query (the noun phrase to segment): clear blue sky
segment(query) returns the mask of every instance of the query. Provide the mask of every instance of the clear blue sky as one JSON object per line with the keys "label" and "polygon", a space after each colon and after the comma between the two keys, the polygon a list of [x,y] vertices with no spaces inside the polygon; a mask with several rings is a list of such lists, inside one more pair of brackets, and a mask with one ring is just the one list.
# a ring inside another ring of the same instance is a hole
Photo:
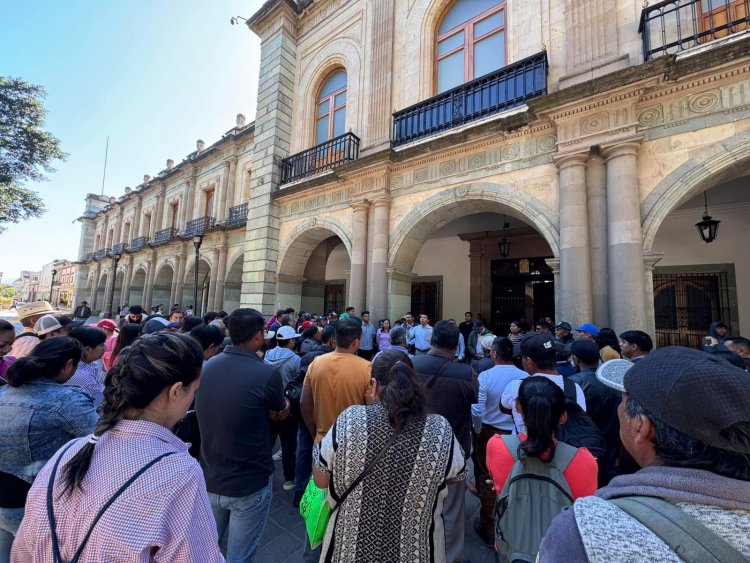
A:
{"label": "clear blue sky", "polygon": [[45,128],[60,139],[63,150],[69,154],[67,161],[57,163],[47,182],[26,185],[41,194],[48,208],[43,217],[10,226],[0,237],[0,269],[5,283],[17,278],[21,270],[35,270],[55,258],[77,259],[81,223],[73,222],[83,212],[85,195],[90,192],[100,193],[106,138],[110,136],[105,195],[122,196],[125,187],[141,184],[144,173],[153,176],[164,168],[167,157],[179,162],[195,148],[195,141],[201,137],[209,146],[234,125],[236,113],[244,113],[249,122],[255,115],[260,48],[258,38],[244,25],[230,26],[230,16],[250,17],[262,4],[263,0],[178,0],[34,1],[0,0],[0,75],[20,77],[47,89],[46,107],[48,111]]}

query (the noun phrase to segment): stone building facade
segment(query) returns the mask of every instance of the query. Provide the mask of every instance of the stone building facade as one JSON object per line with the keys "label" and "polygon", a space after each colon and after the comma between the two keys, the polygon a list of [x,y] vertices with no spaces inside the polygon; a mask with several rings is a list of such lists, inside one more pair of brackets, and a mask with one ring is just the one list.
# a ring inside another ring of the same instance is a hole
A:
{"label": "stone building facade", "polygon": [[[253,135],[242,154],[250,189],[234,188],[248,208],[245,230],[217,231],[242,271],[240,303],[269,313],[280,305],[318,312],[347,305],[370,310],[374,318],[398,318],[411,309],[438,318],[462,318],[464,310],[479,313],[501,334],[512,319],[532,322],[546,315],[575,324],[589,321],[620,331],[639,327],[657,336],[657,342],[697,345],[711,320],[724,320],[735,332],[750,333],[750,265],[741,250],[750,240],[750,34],[743,1],[673,0],[649,6],[638,0],[530,0],[268,0],[247,24],[261,38],[261,70]],[[188,158],[177,172],[168,171],[84,220],[84,241],[104,240],[138,202],[140,212],[159,205],[156,196],[194,190],[197,181],[209,182],[211,162],[220,167],[231,151],[218,147],[223,157]],[[179,238],[167,249],[157,246],[128,254],[127,280],[142,271],[144,302],[154,303],[153,274],[165,266],[180,272],[167,295],[183,303],[190,263],[189,242]],[[89,261],[80,287],[103,292],[111,260]],[[706,245],[695,228],[706,208],[722,224],[716,240]],[[89,242],[86,253],[113,246]],[[218,289],[207,303],[219,306]]]}
{"label": "stone building facade", "polygon": [[146,307],[161,305],[168,310],[175,302],[184,307],[191,305],[199,311],[230,309],[239,306],[247,213],[254,127],[238,114],[236,125],[210,146],[198,139],[195,150],[178,164],[169,159],[164,170],[154,177],[144,176],[142,183],[134,188],[127,187],[119,198],[88,194],[85,210],[79,221],[83,223],[75,285],[77,302],[86,299],[96,314],[113,316],[124,303],[142,305]]}

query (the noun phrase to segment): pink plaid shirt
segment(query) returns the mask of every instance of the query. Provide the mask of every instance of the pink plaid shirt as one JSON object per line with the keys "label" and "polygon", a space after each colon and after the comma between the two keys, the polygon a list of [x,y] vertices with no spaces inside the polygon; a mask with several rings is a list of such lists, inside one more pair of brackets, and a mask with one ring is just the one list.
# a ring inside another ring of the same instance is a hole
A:
{"label": "pink plaid shirt", "polygon": [[103,392],[104,386],[99,382],[98,375],[98,366],[94,363],[87,363],[81,360],[78,365],[76,370],[69,380],[64,385],[76,386],[84,390],[89,396],[94,397]]}
{"label": "pink plaid shirt", "polygon": [[[81,438],[66,452],[59,467],[54,489],[54,511],[61,554],[64,560],[69,561],[82,541],[96,514],[122,484],[150,461],[167,452],[177,452],[159,461],[138,478],[107,510],[97,524],[82,554],[81,563],[106,561],[210,563],[225,561],[219,550],[216,526],[211,510],[201,469],[196,460],[189,456],[187,445],[166,428],[151,422],[123,420],[102,436],[96,446],[91,465],[82,483],[84,490],[58,498],[62,491],[61,476],[64,465],[86,442],[88,438]],[[13,563],[47,562],[52,560],[52,544],[46,508],[47,486],[55,462],[60,454],[55,454],[38,475],[29,493],[24,517],[14,543],[11,559]]]}

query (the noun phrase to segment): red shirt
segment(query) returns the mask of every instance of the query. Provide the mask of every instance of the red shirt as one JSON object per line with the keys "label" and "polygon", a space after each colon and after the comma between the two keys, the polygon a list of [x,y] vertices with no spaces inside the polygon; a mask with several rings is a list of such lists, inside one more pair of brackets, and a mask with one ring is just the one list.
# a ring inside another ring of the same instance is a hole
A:
{"label": "red shirt", "polygon": [[[598,469],[596,460],[586,448],[579,448],[577,452],[563,474],[571,491],[574,500],[580,497],[593,495],[597,488],[597,479]],[[509,475],[515,461],[500,435],[494,435],[487,443],[487,467],[493,479],[496,491],[499,495]],[[521,433],[518,438],[522,441],[527,437]]]}

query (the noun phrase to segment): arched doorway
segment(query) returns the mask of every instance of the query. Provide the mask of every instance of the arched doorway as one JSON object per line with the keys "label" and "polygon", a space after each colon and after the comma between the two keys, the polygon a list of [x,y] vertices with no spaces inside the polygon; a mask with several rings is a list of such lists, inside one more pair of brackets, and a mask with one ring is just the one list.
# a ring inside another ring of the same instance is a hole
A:
{"label": "arched doorway", "polygon": [[122,292],[124,284],[125,276],[125,272],[121,269],[116,273],[114,290],[113,297],[113,313],[116,318],[123,304],[123,299]]}
{"label": "arched doorway", "polygon": [[136,305],[144,306],[144,298],[146,279],[146,272],[144,268],[139,268],[135,273],[131,282],[130,291],[130,298],[129,303],[131,306]]}
{"label": "arched doorway", "polygon": [[96,290],[94,301],[96,307],[92,307],[93,311],[93,314],[107,313],[107,306],[108,308],[106,289],[109,278],[109,272],[105,272],[100,275]]}
{"label": "arched doorway", "polygon": [[155,306],[162,305],[164,310],[168,311],[171,306],[170,300],[171,290],[174,274],[174,270],[170,264],[164,264],[159,270],[155,278],[152,293],[152,305]]}
{"label": "arched doorway", "polygon": [[[747,187],[750,182],[750,175],[744,175],[725,182],[721,175],[715,184],[706,190],[696,189],[686,201],[674,207],[659,225],[653,240],[653,251],[663,255],[653,270],[653,297],[655,337],[657,346],[678,345],[701,348],[711,322],[724,322],[734,334],[750,334],[750,266],[741,249],[747,249],[750,242],[750,192]],[[695,225],[702,219],[708,201],[708,214],[720,222],[716,240],[706,244],[701,238]],[[734,168],[735,173],[749,172],[747,163],[745,167]]]}
{"label": "arched doorway", "polygon": [[184,307],[193,306],[193,313],[196,315],[201,315],[207,312],[208,304],[207,302],[208,298],[210,282],[211,266],[207,261],[201,258],[198,263],[198,276],[197,295],[195,291],[195,277],[194,262],[189,265],[185,272],[185,279],[183,289],[183,297]]}
{"label": "arched doorway", "polygon": [[296,227],[286,238],[287,242],[280,251],[279,269],[277,275],[278,283],[276,307],[293,307],[297,310],[320,314],[333,310],[339,313],[346,306],[345,301],[347,293],[347,273],[350,268],[350,254],[351,244],[349,235],[341,225],[330,220],[307,220]]}
{"label": "arched doorway", "polygon": [[[408,311],[427,314],[434,320],[453,318],[460,322],[466,311],[481,315],[495,334],[507,334],[510,321],[519,320],[531,325],[542,317],[555,317],[555,273],[547,261],[557,257],[556,215],[542,203],[527,194],[501,186],[464,186],[446,191],[425,201],[402,219],[393,236],[389,264],[389,312],[391,318],[400,318]],[[537,211],[531,219],[527,213]]]}
{"label": "arched doorway", "polygon": [[243,256],[241,253],[234,261],[227,273],[224,286],[224,300],[221,308],[229,313],[240,307],[241,297],[241,292],[243,265]]}

